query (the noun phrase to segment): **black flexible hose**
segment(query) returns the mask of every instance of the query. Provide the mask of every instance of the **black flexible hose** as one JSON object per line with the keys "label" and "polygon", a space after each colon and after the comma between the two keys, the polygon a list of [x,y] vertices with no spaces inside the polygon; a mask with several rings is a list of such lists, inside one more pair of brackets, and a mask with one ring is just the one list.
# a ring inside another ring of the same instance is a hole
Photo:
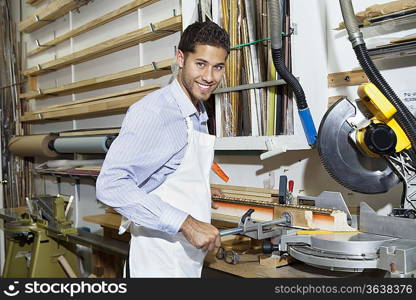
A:
{"label": "black flexible hose", "polygon": [[399,98],[392,89],[388,83],[387,83],[374,64],[369,55],[365,43],[358,45],[353,48],[359,62],[365,73],[369,79],[389,100],[396,109],[398,111],[394,117],[399,124],[405,132],[411,143],[414,151],[416,147],[416,121],[414,117],[408,109]]}
{"label": "black flexible hose", "polygon": [[286,67],[284,62],[282,50],[280,49],[272,49],[273,62],[277,72],[286,82],[292,89],[295,95],[296,99],[296,103],[299,110],[308,108],[304,91],[298,80],[296,78]]}

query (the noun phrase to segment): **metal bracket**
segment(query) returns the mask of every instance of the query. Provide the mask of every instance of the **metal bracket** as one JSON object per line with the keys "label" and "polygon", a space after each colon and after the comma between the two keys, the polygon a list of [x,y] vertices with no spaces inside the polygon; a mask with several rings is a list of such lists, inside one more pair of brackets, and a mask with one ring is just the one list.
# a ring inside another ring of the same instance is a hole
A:
{"label": "metal bracket", "polygon": [[34,15],[34,17],[37,23],[38,22],[53,22],[54,20],[43,19],[41,20],[38,15]]}
{"label": "metal bracket", "polygon": [[152,23],[150,23],[149,26],[151,30],[151,32],[156,33],[174,33],[177,31],[173,30],[164,30],[156,29],[154,24]]}
{"label": "metal bracket", "polygon": [[155,71],[163,71],[164,69],[159,68],[156,63],[157,62],[151,62],[151,64],[154,72]]}
{"label": "metal bracket", "polygon": [[35,43],[38,47],[43,47],[48,48],[53,47],[56,45],[50,46],[40,44],[39,40],[37,39],[36,38]]}
{"label": "metal bracket", "polygon": [[267,138],[265,142],[267,147],[268,151],[261,154],[260,157],[261,160],[264,160],[269,158],[286,152],[287,151],[287,147],[285,146],[280,146],[276,145],[275,140],[274,138]]}

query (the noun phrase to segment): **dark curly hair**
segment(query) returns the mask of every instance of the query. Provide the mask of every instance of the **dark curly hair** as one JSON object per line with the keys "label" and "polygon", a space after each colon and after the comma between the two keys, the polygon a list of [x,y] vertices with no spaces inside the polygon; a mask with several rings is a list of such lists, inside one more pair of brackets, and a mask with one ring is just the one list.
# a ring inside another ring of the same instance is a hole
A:
{"label": "dark curly hair", "polygon": [[207,21],[205,22],[196,22],[188,26],[184,31],[181,37],[178,47],[183,53],[190,52],[194,53],[196,45],[207,45],[224,48],[229,54],[230,50],[230,41],[228,33],[225,30],[215,23],[211,21]]}

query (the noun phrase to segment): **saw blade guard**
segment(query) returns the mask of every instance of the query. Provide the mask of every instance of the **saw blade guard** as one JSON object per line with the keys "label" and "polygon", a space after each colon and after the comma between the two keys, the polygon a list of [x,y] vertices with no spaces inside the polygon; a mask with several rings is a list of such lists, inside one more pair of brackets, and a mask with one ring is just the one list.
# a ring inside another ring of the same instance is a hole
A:
{"label": "saw blade guard", "polygon": [[318,152],[323,165],[328,172],[336,181],[350,190],[366,194],[372,194],[385,193],[400,182],[398,178],[387,162],[383,157],[371,157],[363,153],[351,137],[351,135],[355,130],[348,120],[353,119],[357,113],[357,107],[351,102],[344,98],[335,103],[327,112],[323,118],[319,129],[318,138]]}

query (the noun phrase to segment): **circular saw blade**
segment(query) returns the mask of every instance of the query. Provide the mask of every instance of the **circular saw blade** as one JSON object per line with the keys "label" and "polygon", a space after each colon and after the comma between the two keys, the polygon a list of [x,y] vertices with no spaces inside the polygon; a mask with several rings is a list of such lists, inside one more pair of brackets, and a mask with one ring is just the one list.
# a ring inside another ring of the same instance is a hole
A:
{"label": "circular saw blade", "polygon": [[364,155],[358,148],[354,141],[352,141],[349,135],[354,128],[346,121],[356,115],[356,106],[346,99],[341,99],[330,108],[323,118],[319,129],[318,138],[318,150],[320,158],[325,168],[332,177],[340,184],[353,191],[368,194],[374,194],[386,192],[399,183],[399,179],[390,167],[384,158],[374,158]]}

